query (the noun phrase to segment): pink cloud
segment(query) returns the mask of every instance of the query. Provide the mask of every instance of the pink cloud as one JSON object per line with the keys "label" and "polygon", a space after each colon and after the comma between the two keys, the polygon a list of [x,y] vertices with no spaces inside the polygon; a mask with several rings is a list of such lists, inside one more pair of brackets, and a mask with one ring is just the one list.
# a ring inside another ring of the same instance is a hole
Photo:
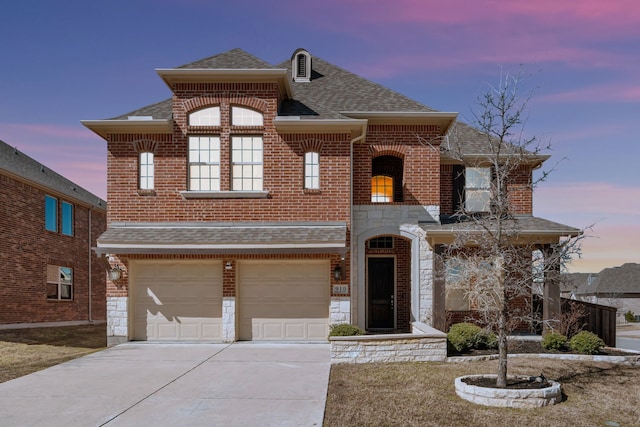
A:
{"label": "pink cloud", "polygon": [[640,254],[629,236],[636,236],[640,235],[640,224],[624,226],[609,226],[597,227],[592,236],[587,232],[588,237],[583,240],[582,245],[582,257],[574,259],[569,266],[569,271],[574,272],[597,272],[605,268],[618,266],[628,262],[633,262],[640,263]]}
{"label": "pink cloud", "polygon": [[640,87],[635,82],[631,85],[625,85],[620,83],[616,83],[605,85],[585,87],[575,90],[546,95],[539,98],[541,102],[584,102],[582,101],[593,102],[640,102]]}

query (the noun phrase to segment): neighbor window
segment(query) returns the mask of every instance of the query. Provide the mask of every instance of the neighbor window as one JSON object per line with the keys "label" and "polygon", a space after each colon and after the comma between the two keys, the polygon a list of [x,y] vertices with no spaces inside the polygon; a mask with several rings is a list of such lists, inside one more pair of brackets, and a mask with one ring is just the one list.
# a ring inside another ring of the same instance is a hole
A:
{"label": "neighbor window", "polygon": [[468,296],[469,284],[464,281],[463,272],[465,267],[463,261],[456,258],[449,258],[446,262],[445,267],[446,271],[445,280],[446,285],[445,302],[445,310],[450,311],[467,311],[471,309]]}
{"label": "neighbor window", "polygon": [[58,203],[57,199],[51,196],[45,195],[45,227],[47,231],[57,232],[57,219]]}
{"label": "neighbor window", "polygon": [[61,233],[69,236],[73,236],[73,205],[67,202],[63,201],[61,203]]}
{"label": "neighbor window", "polygon": [[60,300],[71,300],[73,297],[73,269],[69,267],[64,267],[52,265],[47,265],[47,299]]}
{"label": "neighbor window", "polygon": [[140,162],[139,169],[140,176],[139,177],[140,183],[139,188],[143,190],[154,190],[154,153],[150,152],[141,152],[139,162]]}
{"label": "neighbor window", "polygon": [[236,137],[232,137],[232,190],[237,191],[262,191],[263,187],[263,141],[261,136],[241,136]]}
{"label": "neighbor window", "polygon": [[371,201],[376,203],[381,202],[393,202],[393,178],[388,176],[373,176],[371,182],[372,191],[371,196]]}
{"label": "neighbor window", "polygon": [[194,191],[220,191],[220,138],[215,136],[189,136],[189,152],[188,156],[189,164],[189,190]]}
{"label": "neighbor window", "polygon": [[483,167],[467,167],[465,170],[465,210],[469,212],[488,212],[490,207],[491,183],[491,168]]}
{"label": "neighbor window", "polygon": [[220,106],[215,106],[202,109],[189,114],[189,126],[220,126]]}
{"label": "neighbor window", "polygon": [[232,126],[263,126],[263,116],[260,112],[253,110],[241,107],[233,106],[231,111],[232,119]]}
{"label": "neighbor window", "polygon": [[319,153],[311,151],[305,153],[304,180],[304,188],[309,189],[320,189],[319,180]]}

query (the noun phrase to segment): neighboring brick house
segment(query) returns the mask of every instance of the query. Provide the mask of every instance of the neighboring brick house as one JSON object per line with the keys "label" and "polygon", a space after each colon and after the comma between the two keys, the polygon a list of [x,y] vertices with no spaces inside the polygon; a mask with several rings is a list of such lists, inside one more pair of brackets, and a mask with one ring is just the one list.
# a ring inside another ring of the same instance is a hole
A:
{"label": "neighboring brick house", "polygon": [[[454,213],[454,166],[440,155],[438,146],[453,125],[471,146],[478,145],[479,133],[456,120],[457,113],[439,112],[297,49],[289,60],[274,66],[237,49],[176,68],[156,70],[172,92],[172,98],[111,119],[82,122],[108,142],[108,229],[98,240],[97,253],[108,255],[121,277],[107,283],[108,335],[111,343],[129,340],[325,340],[329,323],[354,323],[370,331],[410,331],[413,320],[444,328],[445,308],[441,283],[434,281],[434,250],[451,235],[450,227],[442,224],[440,215]],[[533,217],[531,191],[516,186],[522,223],[539,233],[541,226],[551,242],[577,230]],[[530,178],[532,169],[526,169],[522,176]]]}
{"label": "neighboring brick house", "polygon": [[0,289],[0,328],[47,324],[62,324],[83,323],[106,320],[105,280],[105,265],[100,263],[92,249],[96,244],[96,238],[106,230],[106,202],[0,140],[0,275],[5,279]]}

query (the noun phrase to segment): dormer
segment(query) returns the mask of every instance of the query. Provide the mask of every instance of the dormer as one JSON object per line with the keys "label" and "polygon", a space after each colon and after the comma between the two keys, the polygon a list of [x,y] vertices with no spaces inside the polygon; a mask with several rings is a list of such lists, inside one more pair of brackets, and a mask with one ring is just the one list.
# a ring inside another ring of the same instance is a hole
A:
{"label": "dormer", "polygon": [[299,48],[294,53],[292,56],[292,75],[293,81],[298,82],[310,82],[311,78],[311,55],[305,49]]}

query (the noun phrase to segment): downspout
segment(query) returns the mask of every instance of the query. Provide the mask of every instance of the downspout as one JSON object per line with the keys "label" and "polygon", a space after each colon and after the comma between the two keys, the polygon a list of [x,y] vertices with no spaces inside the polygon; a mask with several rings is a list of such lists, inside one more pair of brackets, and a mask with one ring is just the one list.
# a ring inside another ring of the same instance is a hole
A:
{"label": "downspout", "polygon": [[[350,141],[350,208],[349,210],[350,244],[349,250],[350,254],[350,300],[353,301],[355,293],[357,299],[357,294],[354,289],[354,277],[353,273],[357,270],[353,266],[357,263],[357,258],[353,256],[354,240],[353,218],[354,218],[353,212],[354,200],[353,182],[354,176],[354,160],[353,155],[355,142],[362,141],[366,137],[367,123],[362,125],[362,130],[361,134]],[[357,325],[358,316],[356,311],[355,322],[353,316],[353,309],[350,303],[350,323],[356,325]],[[364,324],[359,326],[364,328]]]}

